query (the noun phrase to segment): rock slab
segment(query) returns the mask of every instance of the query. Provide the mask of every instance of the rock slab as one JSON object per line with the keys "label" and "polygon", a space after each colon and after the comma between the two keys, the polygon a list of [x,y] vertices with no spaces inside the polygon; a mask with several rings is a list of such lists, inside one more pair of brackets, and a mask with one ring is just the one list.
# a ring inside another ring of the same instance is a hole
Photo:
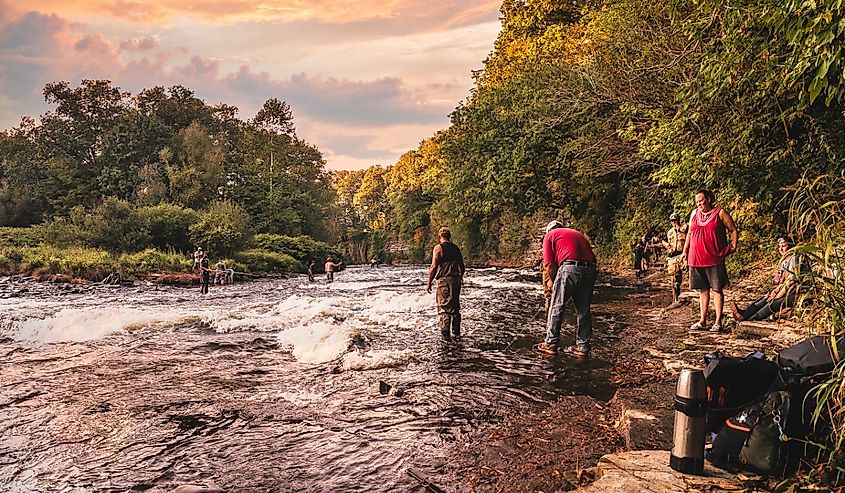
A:
{"label": "rock slab", "polygon": [[705,462],[704,475],[698,476],[683,474],[669,468],[669,451],[635,451],[605,455],[599,461],[596,467],[597,481],[576,491],[586,493],[637,493],[641,492],[652,493],[702,492],[717,490],[740,490],[741,486],[732,474],[720,470]]}

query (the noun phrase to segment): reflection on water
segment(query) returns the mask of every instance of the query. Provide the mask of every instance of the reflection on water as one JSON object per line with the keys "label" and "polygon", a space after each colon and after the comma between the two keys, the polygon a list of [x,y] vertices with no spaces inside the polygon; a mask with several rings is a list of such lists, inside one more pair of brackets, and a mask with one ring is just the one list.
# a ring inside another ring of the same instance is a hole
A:
{"label": "reflection on water", "polygon": [[[230,491],[409,491],[420,487],[406,472],[412,465],[436,477],[446,445],[472,429],[516,414],[536,410],[564,394],[586,394],[607,400],[613,393],[599,341],[595,359],[580,364],[565,357],[545,358],[531,350],[544,334],[540,283],[530,272],[506,269],[469,270],[464,291],[464,341],[446,344],[439,341],[433,297],[423,291],[423,268],[350,269],[337,274],[335,284],[309,283],[304,277],[217,288],[204,298],[195,290],[149,286],[128,289],[92,288],[69,294],[42,285],[23,296],[0,299],[0,361],[4,374],[0,390],[0,491],[171,491],[177,484],[213,482]],[[597,311],[596,338],[614,329],[613,319]],[[22,289],[0,281],[0,294]]]}

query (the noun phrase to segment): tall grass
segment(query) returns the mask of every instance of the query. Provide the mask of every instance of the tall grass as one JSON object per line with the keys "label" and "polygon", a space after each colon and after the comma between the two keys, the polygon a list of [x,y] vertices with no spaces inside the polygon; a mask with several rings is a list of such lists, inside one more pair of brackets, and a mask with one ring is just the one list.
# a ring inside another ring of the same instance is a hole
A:
{"label": "tall grass", "polygon": [[177,272],[190,270],[192,260],[185,254],[171,250],[163,251],[152,249],[130,254],[115,255],[104,250],[85,247],[74,247],[62,248],[43,244],[38,247],[0,247],[0,272],[11,274],[66,274],[75,278],[99,281],[112,272],[119,272],[125,276],[142,275],[149,272]]}
{"label": "tall grass", "polygon": [[192,258],[187,255],[177,251],[172,248],[165,251],[150,248],[140,252],[121,254],[116,261],[120,271],[125,275],[131,275],[145,274],[151,272],[175,272],[190,271],[193,262]]}
{"label": "tall grass", "polygon": [[106,251],[81,247],[67,248],[59,248],[46,245],[42,245],[38,247],[7,247],[0,250],[0,269],[7,273],[33,273],[38,272],[44,274],[66,274],[76,278],[99,280],[114,270],[114,258]]}
{"label": "tall grass", "polygon": [[40,244],[44,240],[45,232],[43,227],[30,227],[26,228],[16,227],[0,227],[0,248],[11,247],[34,247]]}
{"label": "tall grass", "polygon": [[845,175],[826,175],[813,179],[803,178],[791,189],[790,229],[799,242],[794,250],[810,257],[815,265],[813,271],[813,295],[816,301],[802,312],[803,318],[816,333],[831,335],[834,355],[838,363],[828,379],[813,389],[810,395],[816,402],[813,418],[815,423],[825,421],[832,430],[826,445],[827,463],[820,471],[824,474],[820,479],[829,485],[841,487],[845,482],[845,381],[845,354],[839,354],[836,350],[837,343],[845,336],[845,280],[842,273],[845,266]]}

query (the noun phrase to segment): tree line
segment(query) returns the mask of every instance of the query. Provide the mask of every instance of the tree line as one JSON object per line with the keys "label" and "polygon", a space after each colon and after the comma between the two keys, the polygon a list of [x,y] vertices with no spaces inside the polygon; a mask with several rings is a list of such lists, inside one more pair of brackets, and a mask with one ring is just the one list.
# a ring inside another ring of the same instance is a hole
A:
{"label": "tree line", "polygon": [[542,233],[541,226],[556,217],[586,232],[606,257],[627,258],[631,241],[655,225],[665,226],[670,212],[689,213],[696,188],[714,189],[719,204],[729,210],[741,230],[741,251],[731,259],[734,268],[768,251],[775,235],[787,229],[786,189],[804,176],[838,175],[844,171],[845,121],[843,117],[845,24],[840,1],[632,0],[559,2],[551,0],[504,0],[501,9],[501,31],[470,92],[451,115],[451,125],[422,142],[393,165],[338,175],[334,181],[345,224],[354,234],[366,231],[397,238],[408,257],[421,260],[434,241],[437,227],[447,223],[468,257],[483,261],[520,258]]}
{"label": "tree line", "polygon": [[296,237],[304,235],[327,240],[324,221],[331,207],[333,194],[320,151],[297,136],[290,107],[286,102],[270,98],[252,119],[240,120],[236,106],[207,104],[183,86],[149,88],[133,95],[104,80],[85,80],[75,88],[67,82],[48,83],[44,89],[44,99],[54,107],[37,119],[25,116],[16,128],[0,133],[0,226],[28,226],[41,224],[49,228],[48,239],[86,244],[112,251],[135,251],[150,247],[189,250],[192,244],[208,245],[223,255],[243,247],[254,233],[281,234]]}

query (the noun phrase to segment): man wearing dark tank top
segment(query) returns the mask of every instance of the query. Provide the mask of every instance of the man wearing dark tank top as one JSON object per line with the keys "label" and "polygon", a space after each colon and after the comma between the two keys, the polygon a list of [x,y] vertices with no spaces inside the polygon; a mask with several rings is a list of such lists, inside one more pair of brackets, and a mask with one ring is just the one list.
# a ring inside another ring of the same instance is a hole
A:
{"label": "man wearing dark tank top", "polygon": [[440,243],[434,247],[427,285],[427,292],[431,293],[433,280],[437,279],[436,296],[441,333],[444,340],[461,337],[460,291],[465,268],[461,251],[451,240],[451,233],[448,227],[442,227],[439,231]]}

